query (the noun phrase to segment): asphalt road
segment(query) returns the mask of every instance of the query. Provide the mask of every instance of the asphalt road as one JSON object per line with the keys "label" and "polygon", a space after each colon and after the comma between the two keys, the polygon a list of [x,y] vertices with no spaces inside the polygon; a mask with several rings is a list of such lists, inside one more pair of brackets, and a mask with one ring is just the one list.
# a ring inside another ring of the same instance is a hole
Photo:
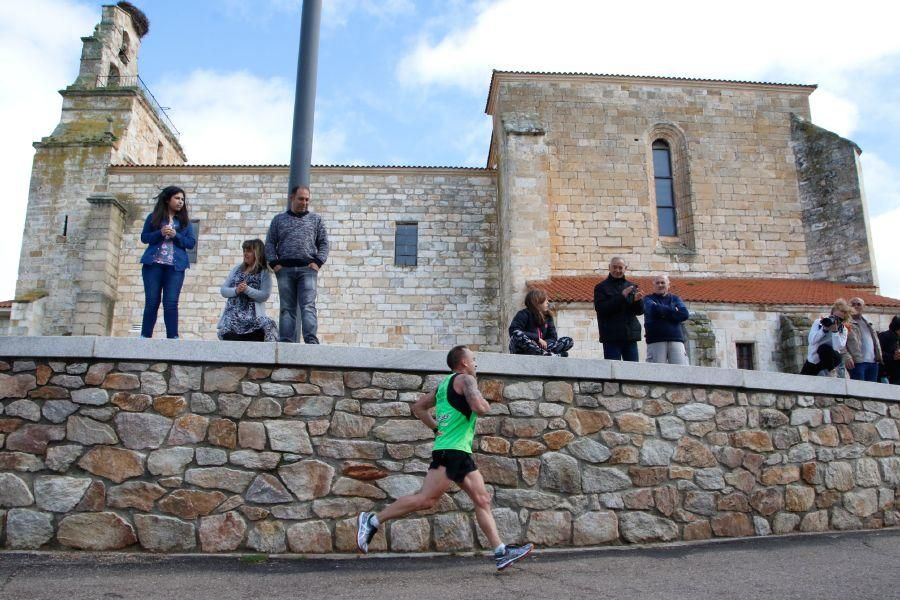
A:
{"label": "asphalt road", "polygon": [[203,600],[328,598],[333,599],[387,598],[391,600],[475,598],[555,599],[559,598],[700,600],[752,599],[881,600],[900,599],[900,530],[759,538],[647,548],[614,547],[585,551],[539,551],[499,574],[489,558],[480,556],[376,557],[333,559],[308,559],[293,557],[214,556],[206,555],[156,556],[140,554],[0,553],[0,599],[109,600],[126,598]]}

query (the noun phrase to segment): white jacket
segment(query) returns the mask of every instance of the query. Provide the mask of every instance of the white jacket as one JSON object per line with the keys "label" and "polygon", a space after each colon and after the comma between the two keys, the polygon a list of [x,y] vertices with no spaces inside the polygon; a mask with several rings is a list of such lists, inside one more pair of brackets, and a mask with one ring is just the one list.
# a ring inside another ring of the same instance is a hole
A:
{"label": "white jacket", "polygon": [[820,318],[815,321],[810,330],[808,338],[808,352],[807,361],[813,364],[818,364],[820,360],[818,353],[818,347],[824,343],[830,342],[832,346],[839,354],[843,355],[847,342],[848,330],[847,326],[841,327],[839,331],[834,333],[822,327]]}
{"label": "white jacket", "polygon": [[[269,298],[272,289],[271,272],[267,269],[261,272],[261,289],[257,290],[253,288],[249,287],[245,290],[244,294],[251,298],[255,303],[257,317],[267,316],[266,314],[265,303]],[[243,268],[243,262],[234,267],[229,273],[220,289],[221,295],[226,298],[231,298],[237,296],[236,287],[228,287],[228,284],[239,270]],[[216,328],[220,328],[222,324],[221,318]]]}

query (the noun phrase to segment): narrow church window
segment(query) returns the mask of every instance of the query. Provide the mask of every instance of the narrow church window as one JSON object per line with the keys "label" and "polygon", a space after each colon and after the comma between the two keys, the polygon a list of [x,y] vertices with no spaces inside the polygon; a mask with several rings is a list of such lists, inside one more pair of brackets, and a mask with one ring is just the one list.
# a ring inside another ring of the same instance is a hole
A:
{"label": "narrow church window", "polygon": [[119,51],[118,56],[122,63],[127,65],[129,61],[130,38],[127,31],[122,30],[122,44]]}
{"label": "narrow church window", "polygon": [[657,213],[659,232],[659,236],[678,236],[677,226],[674,189],[671,162],[671,151],[668,143],[663,140],[656,140],[652,146]]}
{"label": "narrow church window", "polygon": [[193,232],[195,237],[196,243],[193,249],[187,250],[188,257],[191,264],[195,264],[198,259],[198,252],[200,237],[200,221],[192,219],[191,223],[193,227]]}
{"label": "narrow church window", "polygon": [[418,227],[418,223],[397,223],[395,234],[395,266],[417,266],[417,249]]}
{"label": "narrow church window", "polygon": [[737,365],[738,369],[753,370],[755,369],[754,360],[754,343],[736,343]]}
{"label": "narrow church window", "polygon": [[115,65],[111,64],[109,66],[109,74],[107,78],[107,86],[111,87],[115,87],[119,86],[120,82],[120,71]]}
{"label": "narrow church window", "polygon": [[158,142],[156,156],[156,163],[157,165],[162,164],[163,160],[163,153],[164,147],[162,143],[163,142]]}

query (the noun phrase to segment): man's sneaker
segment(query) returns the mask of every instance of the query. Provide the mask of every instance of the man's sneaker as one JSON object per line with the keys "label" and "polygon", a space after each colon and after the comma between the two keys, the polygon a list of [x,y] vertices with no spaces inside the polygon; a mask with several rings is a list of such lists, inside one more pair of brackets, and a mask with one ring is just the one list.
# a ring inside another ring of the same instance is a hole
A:
{"label": "man's sneaker", "polygon": [[527,556],[533,549],[533,544],[529,543],[522,546],[507,545],[503,553],[501,554],[495,554],[497,570],[502,570],[514,562]]}
{"label": "man's sneaker", "polygon": [[358,546],[361,552],[366,553],[368,552],[368,546],[378,529],[370,523],[370,519],[373,513],[365,512],[361,512],[358,517],[358,529],[357,540]]}
{"label": "man's sneaker", "polygon": [[313,335],[309,335],[304,338],[304,342],[307,344],[320,344],[320,343],[319,339],[315,336]]}

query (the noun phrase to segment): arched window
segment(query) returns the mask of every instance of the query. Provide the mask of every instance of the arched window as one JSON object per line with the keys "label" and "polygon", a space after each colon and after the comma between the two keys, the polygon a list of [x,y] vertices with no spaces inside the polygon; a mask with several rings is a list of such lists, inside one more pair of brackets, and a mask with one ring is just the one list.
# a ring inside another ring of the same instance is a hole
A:
{"label": "arched window", "polygon": [[127,31],[122,30],[122,43],[119,51],[118,56],[120,60],[123,64],[127,65],[130,59],[129,53],[130,51],[130,38]]}
{"label": "arched window", "polygon": [[673,237],[678,235],[675,195],[672,168],[671,152],[668,142],[658,138],[652,145],[657,218],[659,235]]}
{"label": "arched window", "polygon": [[107,80],[107,87],[116,87],[120,85],[120,70],[113,64],[109,64],[109,70]]}

